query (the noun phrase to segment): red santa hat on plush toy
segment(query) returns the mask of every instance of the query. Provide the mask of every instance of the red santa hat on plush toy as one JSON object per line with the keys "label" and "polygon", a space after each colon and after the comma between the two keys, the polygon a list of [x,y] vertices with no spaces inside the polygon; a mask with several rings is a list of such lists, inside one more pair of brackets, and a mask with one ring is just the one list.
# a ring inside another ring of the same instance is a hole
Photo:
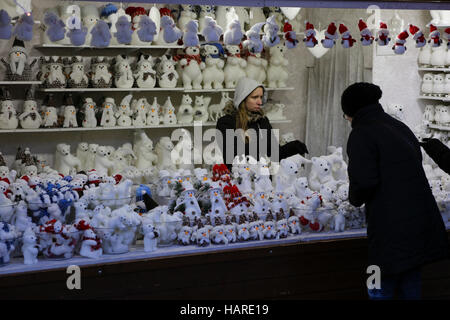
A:
{"label": "red santa hat on plush toy", "polygon": [[365,22],[361,19],[360,18],[358,25],[360,32],[362,45],[369,45],[373,43],[374,38],[372,35],[372,33]]}
{"label": "red santa hat on plush toy", "polygon": [[430,38],[429,42],[432,47],[439,47],[442,42],[442,40],[440,38],[440,33],[437,29],[433,24],[430,24],[430,34],[429,36]]}
{"label": "red santa hat on plush toy", "polygon": [[405,30],[403,31],[399,34],[398,35],[396,41],[396,43],[405,43],[407,38],[409,37],[409,35],[407,31]]}
{"label": "red santa hat on plush toy", "polygon": [[422,47],[426,44],[426,40],[423,33],[420,29],[420,28],[414,25],[410,24],[409,27],[409,31],[413,36],[413,38],[416,42],[416,47]]}

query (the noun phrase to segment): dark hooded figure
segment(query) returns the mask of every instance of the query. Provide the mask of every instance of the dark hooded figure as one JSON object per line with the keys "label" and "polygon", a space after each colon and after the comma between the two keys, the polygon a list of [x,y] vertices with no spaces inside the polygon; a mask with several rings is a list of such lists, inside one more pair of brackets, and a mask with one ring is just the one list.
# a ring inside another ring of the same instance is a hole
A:
{"label": "dark hooded figure", "polygon": [[342,93],[341,102],[344,117],[351,122],[352,129],[347,142],[349,184],[349,202],[356,207],[365,205],[366,213],[368,244],[368,266],[374,265],[379,267],[381,278],[381,288],[377,284],[368,290],[370,299],[392,299],[398,290],[401,298],[418,300],[421,296],[421,267],[426,264],[449,257],[449,245],[444,223],[433,195],[422,165],[422,156],[419,142],[408,126],[385,113],[379,101],[383,93],[378,86],[370,83],[353,83]]}

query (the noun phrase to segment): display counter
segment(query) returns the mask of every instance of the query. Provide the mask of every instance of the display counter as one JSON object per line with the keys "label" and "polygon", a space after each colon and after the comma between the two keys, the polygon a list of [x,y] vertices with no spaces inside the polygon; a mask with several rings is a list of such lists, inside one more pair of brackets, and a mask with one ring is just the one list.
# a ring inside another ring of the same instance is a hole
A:
{"label": "display counter", "polygon": [[[365,229],[345,231],[341,233],[325,232],[293,236],[283,239],[244,242],[225,245],[211,245],[206,247],[190,246],[180,246],[160,247],[154,252],[146,253],[139,243],[127,253],[118,255],[104,255],[99,259],[90,259],[78,257],[60,261],[40,260],[37,265],[27,266],[23,264],[23,258],[13,259],[10,264],[0,268],[0,299],[77,299],[108,298],[131,299],[135,298],[154,299],[361,299],[367,299],[365,284],[369,275],[365,273],[367,242]],[[424,267],[424,298],[450,298],[450,261],[446,260]],[[68,279],[74,274],[66,272],[69,265],[76,265],[80,267],[80,289],[69,290],[67,286]]]}

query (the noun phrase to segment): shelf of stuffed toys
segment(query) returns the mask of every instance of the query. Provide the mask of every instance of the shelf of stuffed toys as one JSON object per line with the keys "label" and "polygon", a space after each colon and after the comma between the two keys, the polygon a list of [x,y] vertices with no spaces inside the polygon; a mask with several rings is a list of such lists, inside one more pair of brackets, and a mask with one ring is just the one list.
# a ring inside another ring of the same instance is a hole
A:
{"label": "shelf of stuffed toys", "polygon": [[435,67],[437,68],[427,67],[420,67],[419,66],[418,71],[428,71],[433,72],[431,71],[442,72],[450,72],[450,68],[439,68]]}
{"label": "shelf of stuffed toys", "polygon": [[[151,129],[181,128],[186,128],[195,127],[196,124],[191,123],[189,124],[165,124],[149,126],[125,126],[103,127],[100,126],[92,128],[79,127],[69,128],[48,128],[26,129],[21,128],[15,129],[6,129],[0,130],[0,134],[5,133],[38,133],[61,132],[74,132],[95,131],[100,132],[104,131],[106,132],[112,130],[128,130]],[[215,127],[217,122],[208,121],[201,124],[202,127]],[[273,124],[284,124],[291,123],[291,120],[274,120],[270,122]]]}

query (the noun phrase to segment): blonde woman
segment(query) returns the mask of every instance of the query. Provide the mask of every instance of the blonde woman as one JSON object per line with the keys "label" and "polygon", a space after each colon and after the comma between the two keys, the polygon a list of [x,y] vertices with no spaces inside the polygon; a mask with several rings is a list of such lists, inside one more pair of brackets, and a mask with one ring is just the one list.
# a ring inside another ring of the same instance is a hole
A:
{"label": "blonde woman", "polygon": [[[295,154],[301,154],[303,157],[308,151],[305,144],[297,140],[288,143],[280,147],[278,141],[272,133],[272,127],[268,119],[264,113],[264,107],[266,92],[264,86],[253,79],[247,78],[241,78],[236,85],[233,102],[232,100],[225,106],[224,111],[225,115],[218,120],[216,127],[222,135],[223,143],[220,145],[220,139],[217,140],[221,148],[225,164],[230,168],[233,160],[236,155],[244,153],[252,156],[256,159],[266,155],[270,157],[272,161],[279,161]],[[231,129],[234,136],[234,150],[230,150],[231,143],[229,141],[227,149],[227,129]],[[245,146],[245,150],[238,150],[239,143]],[[262,129],[266,129],[266,135]],[[242,129],[242,131],[235,131],[238,129]]]}

